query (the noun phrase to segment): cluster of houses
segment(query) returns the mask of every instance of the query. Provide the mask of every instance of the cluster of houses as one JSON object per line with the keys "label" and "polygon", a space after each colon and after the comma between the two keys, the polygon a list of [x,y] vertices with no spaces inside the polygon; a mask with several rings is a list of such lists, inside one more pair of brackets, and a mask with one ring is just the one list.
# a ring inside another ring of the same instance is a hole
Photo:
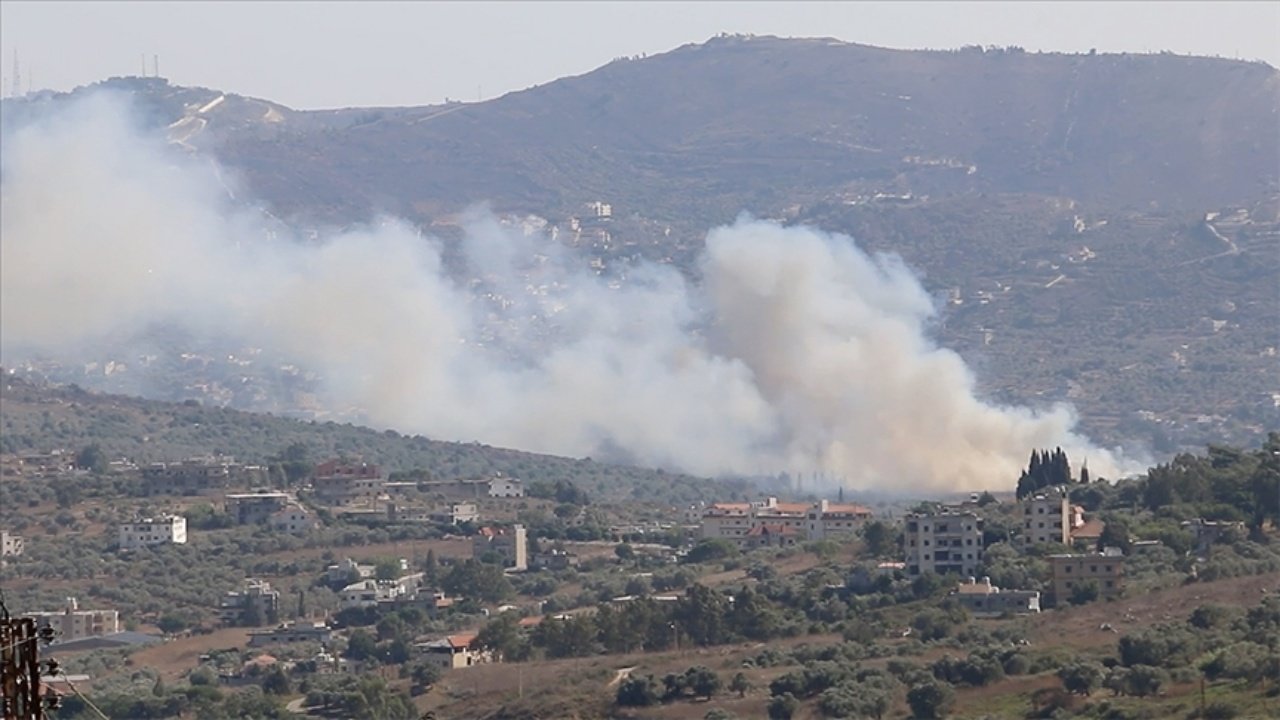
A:
{"label": "cluster of houses", "polygon": [[[1040,611],[1041,599],[1038,591],[998,588],[987,579],[975,577],[983,562],[984,536],[983,520],[977,502],[971,501],[926,512],[908,513],[903,520],[903,562],[882,564],[882,572],[901,571],[911,578],[927,573],[967,578],[952,594],[976,616]],[[1066,487],[1049,487],[1018,502],[1021,530],[1013,540],[1023,551],[1038,546],[1066,546],[1074,551],[1049,555],[1051,600],[1063,603],[1081,585],[1095,585],[1101,597],[1116,597],[1124,590],[1124,556],[1114,547],[1095,552],[1105,526],[1098,520],[1085,520],[1083,508],[1070,502]],[[701,538],[727,540],[744,549],[783,547],[802,541],[837,539],[852,535],[875,515],[870,509],[856,504],[782,502],[773,496],[757,502],[721,503],[689,508],[685,521],[696,521]],[[1202,536],[1216,529],[1195,527]]]}

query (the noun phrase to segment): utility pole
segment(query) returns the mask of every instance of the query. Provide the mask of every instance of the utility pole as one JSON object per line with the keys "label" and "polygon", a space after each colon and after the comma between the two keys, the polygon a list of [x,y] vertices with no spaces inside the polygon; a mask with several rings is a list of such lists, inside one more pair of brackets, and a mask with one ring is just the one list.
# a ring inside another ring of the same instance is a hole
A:
{"label": "utility pole", "polygon": [[52,630],[48,628],[37,628],[34,618],[12,618],[5,604],[0,600],[0,716],[5,720],[46,720],[45,710],[58,708],[58,698],[53,692],[41,694],[41,674],[52,675],[60,672],[56,661],[50,660],[42,663],[39,659],[39,643],[52,640]]}

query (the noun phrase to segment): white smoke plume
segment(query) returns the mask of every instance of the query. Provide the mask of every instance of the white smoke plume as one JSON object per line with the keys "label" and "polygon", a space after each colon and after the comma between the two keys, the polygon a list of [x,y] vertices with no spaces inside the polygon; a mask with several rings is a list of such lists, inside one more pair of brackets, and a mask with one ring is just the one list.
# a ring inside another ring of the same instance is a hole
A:
{"label": "white smoke plume", "polygon": [[[458,283],[443,268],[440,243],[394,220],[308,242],[269,237],[257,215],[232,206],[209,165],[181,158],[135,128],[122,100],[100,94],[5,135],[0,176],[0,354],[64,351],[134,334],[160,322],[175,324],[198,336],[228,336],[289,358],[323,375],[330,403],[362,408],[372,423],[441,439],[472,440],[535,451],[582,456],[613,448],[635,461],[704,475],[815,472],[844,478],[851,488],[940,491],[1011,487],[1030,448],[1060,446],[1109,478],[1128,469],[1120,453],[1094,447],[1074,431],[1075,417],[1065,405],[1043,410],[993,406],[976,397],[974,377],[957,354],[933,345],[925,331],[935,307],[915,276],[895,257],[865,255],[848,237],[747,219],[709,232],[696,287],[671,268],[647,264],[632,268],[621,286],[601,278],[547,237],[512,232],[480,212],[469,221],[463,253],[476,286]],[[555,335],[540,341],[534,328]]]}

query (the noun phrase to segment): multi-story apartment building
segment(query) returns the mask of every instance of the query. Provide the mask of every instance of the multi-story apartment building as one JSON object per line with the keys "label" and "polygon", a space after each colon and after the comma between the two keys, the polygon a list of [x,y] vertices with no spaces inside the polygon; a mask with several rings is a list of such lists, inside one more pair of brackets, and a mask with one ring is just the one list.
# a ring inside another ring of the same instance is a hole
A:
{"label": "multi-story apartment building", "polygon": [[724,539],[737,541],[746,536],[752,527],[752,507],[750,503],[716,503],[706,507],[702,514],[701,525],[701,537],[708,539]]}
{"label": "multi-story apartment building", "polygon": [[339,506],[374,504],[384,491],[385,480],[378,465],[361,462],[351,462],[335,459],[316,465],[311,482],[315,500],[322,503]]}
{"label": "multi-story apartment building", "polygon": [[824,499],[809,510],[808,539],[813,540],[834,539],[839,537],[854,535],[863,524],[874,516],[869,508],[855,504],[831,503]]}
{"label": "multi-story apartment building", "polygon": [[1072,541],[1072,531],[1084,525],[1083,509],[1070,503],[1067,487],[1046,487],[1025,498],[1020,502],[1022,523],[1022,530],[1019,536],[1019,543],[1024,549],[1032,546],[1050,544],[1070,545]]}
{"label": "multi-story apartment building", "polygon": [[797,503],[781,502],[774,496],[761,501],[746,503],[717,503],[704,508],[701,519],[701,536],[710,539],[725,539],[740,543],[749,537],[757,537],[762,527],[768,527],[774,535],[783,529],[801,539],[820,540],[852,535],[872,514],[870,509],[855,504],[837,504],[824,500],[817,503]]}
{"label": "multi-story apartment building", "polygon": [[963,576],[973,576],[983,557],[983,520],[974,512],[944,508],[940,511],[932,513],[913,513],[907,515],[904,528],[905,559],[908,575],[915,576],[928,572],[940,574],[954,573]]}
{"label": "multi-story apartment building", "polygon": [[19,556],[23,554],[25,547],[24,541],[22,537],[5,531],[0,531],[0,557],[11,556]]}
{"label": "multi-story apartment building", "polygon": [[487,553],[496,553],[502,560],[504,567],[522,571],[528,569],[527,542],[526,530],[520,523],[508,528],[483,527],[473,539],[473,557],[478,559]]}
{"label": "multi-story apartment building", "polygon": [[54,642],[59,643],[112,634],[120,632],[118,610],[81,610],[75,597],[68,597],[64,609],[57,611],[49,611],[30,613],[30,617],[34,618],[38,626],[52,628],[56,633]]}
{"label": "multi-story apartment building", "polygon": [[246,579],[239,591],[228,591],[220,602],[218,612],[220,621],[228,625],[275,623],[279,608],[279,592],[273,589],[268,582],[256,579]]}
{"label": "multi-story apartment building", "polygon": [[118,533],[118,545],[121,550],[131,550],[149,546],[165,544],[185,544],[187,540],[186,518],[182,516],[165,514],[154,518],[144,518],[120,525]]}
{"label": "multi-story apartment building", "polygon": [[1125,558],[1118,548],[1107,548],[1101,553],[1079,554],[1059,554],[1049,556],[1052,596],[1054,603],[1061,604],[1069,600],[1073,592],[1082,585],[1092,584],[1096,586],[1099,596],[1109,598],[1117,597],[1122,593],[1124,585],[1124,568]]}

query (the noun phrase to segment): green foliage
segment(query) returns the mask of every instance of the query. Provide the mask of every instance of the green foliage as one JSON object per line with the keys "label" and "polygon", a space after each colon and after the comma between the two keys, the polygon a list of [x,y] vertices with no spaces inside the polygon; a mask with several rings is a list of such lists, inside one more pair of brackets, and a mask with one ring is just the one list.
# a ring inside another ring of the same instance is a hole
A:
{"label": "green foliage", "polygon": [[1092,580],[1085,582],[1079,582],[1075,584],[1071,591],[1069,598],[1069,602],[1074,605],[1083,605],[1097,600],[1099,596],[1099,587],[1097,581]]}
{"label": "green foliage", "polygon": [[1058,677],[1063,683],[1064,688],[1070,693],[1088,696],[1101,685],[1104,678],[1104,669],[1099,664],[1088,662],[1076,662],[1058,669]]}
{"label": "green foliage", "polygon": [[753,685],[744,672],[739,671],[734,675],[729,684],[728,689],[732,692],[737,693],[740,698],[744,697],[746,693],[753,689]]}
{"label": "green foliage", "polygon": [[109,460],[99,443],[93,443],[84,447],[77,453],[74,461],[77,468],[90,471],[95,474],[102,474],[108,471]]}
{"label": "green foliage", "polygon": [[377,643],[373,635],[363,629],[355,629],[348,640],[347,646],[344,656],[357,661],[371,659],[377,655]]}
{"label": "green foliage", "polygon": [[705,666],[700,665],[689,668],[684,675],[684,686],[690,689],[695,697],[703,697],[709,699],[720,690],[723,684],[721,678],[713,671]]}
{"label": "green foliage", "polygon": [[689,550],[683,560],[688,563],[700,563],[721,560],[738,555],[739,551],[736,545],[727,540],[716,538],[718,539],[705,539],[700,541]]}
{"label": "green foliage", "polygon": [[893,527],[883,521],[871,520],[864,524],[860,531],[869,556],[873,558],[880,558],[892,555],[897,552],[897,534]]}
{"label": "green foliage", "polygon": [[1052,452],[1045,450],[1033,450],[1028,468],[1024,470],[1017,483],[1016,498],[1021,500],[1046,487],[1066,486],[1072,483],[1069,463],[1065,452],[1059,447]]}
{"label": "green foliage", "polygon": [[948,684],[930,680],[915,685],[907,692],[907,701],[915,717],[924,720],[928,720],[945,717],[954,701],[954,692]]}
{"label": "green foliage", "polygon": [[767,706],[768,717],[772,720],[791,720],[800,707],[800,702],[788,692],[771,698]]}
{"label": "green foliage", "polygon": [[441,588],[449,594],[495,603],[506,600],[514,595],[514,589],[500,567],[471,560],[455,563],[441,581]]}
{"label": "green foliage", "polygon": [[615,699],[617,705],[625,707],[645,707],[657,704],[659,700],[659,695],[657,685],[652,675],[640,676],[632,675],[622,681],[619,686]]}

